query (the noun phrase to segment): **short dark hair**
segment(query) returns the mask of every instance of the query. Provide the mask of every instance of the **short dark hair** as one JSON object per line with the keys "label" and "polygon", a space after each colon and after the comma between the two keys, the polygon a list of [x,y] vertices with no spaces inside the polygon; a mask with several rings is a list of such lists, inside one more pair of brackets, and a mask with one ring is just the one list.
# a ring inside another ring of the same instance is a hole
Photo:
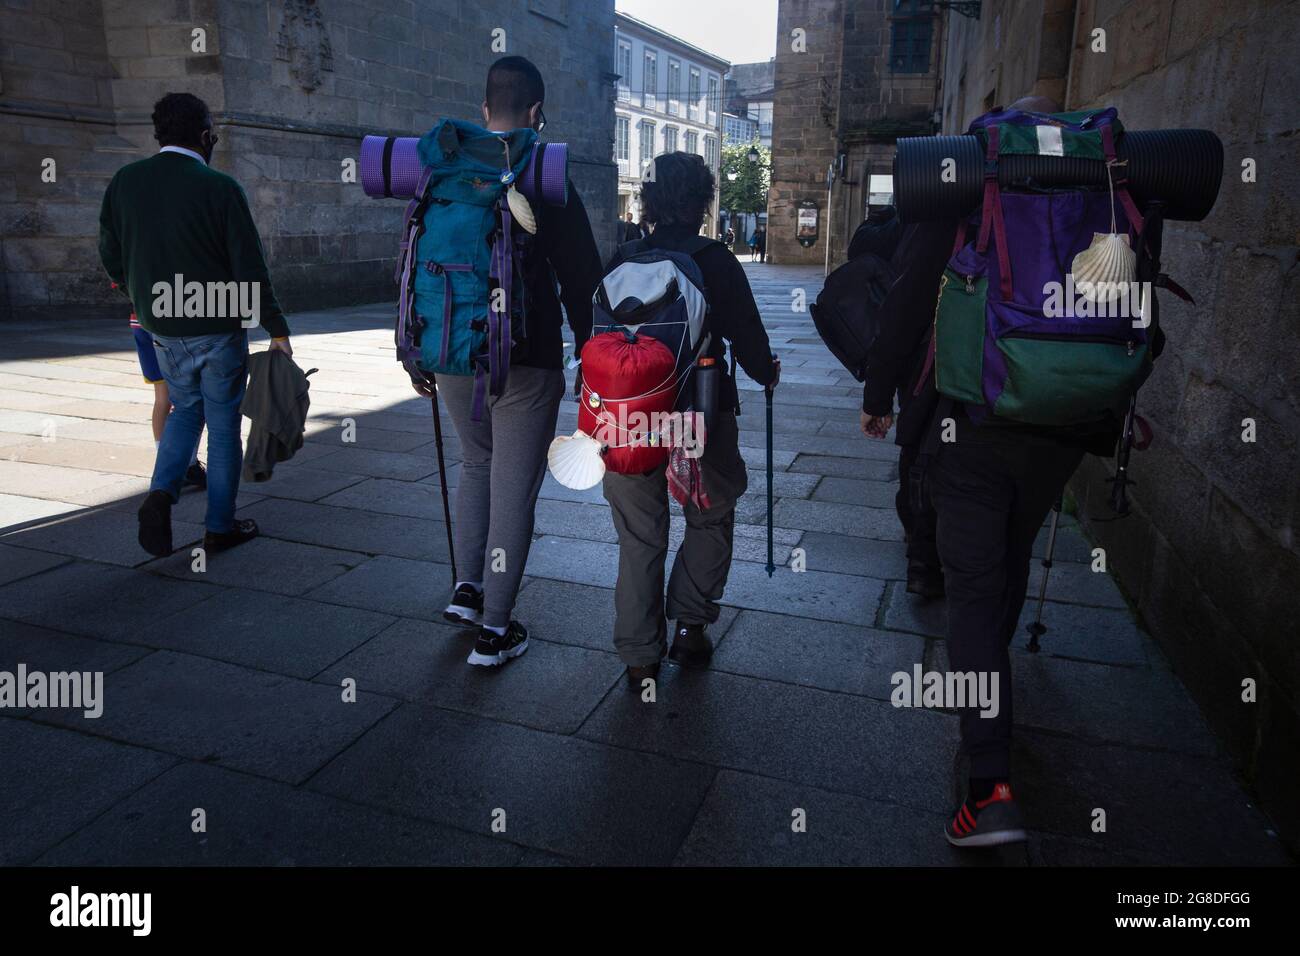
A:
{"label": "short dark hair", "polygon": [[160,145],[192,146],[200,142],[202,133],[211,127],[211,115],[205,102],[191,93],[168,93],[154,105],[152,116],[155,138]]}
{"label": "short dark hair", "polygon": [[642,182],[641,195],[645,220],[658,226],[684,225],[699,228],[714,196],[715,178],[699,154],[677,151],[659,155],[652,160],[654,176],[649,176]]}
{"label": "short dark hair", "polygon": [[543,102],[545,97],[545,86],[540,72],[532,62],[522,56],[508,56],[497,60],[488,71],[485,98],[489,112],[496,114],[521,114],[535,104]]}

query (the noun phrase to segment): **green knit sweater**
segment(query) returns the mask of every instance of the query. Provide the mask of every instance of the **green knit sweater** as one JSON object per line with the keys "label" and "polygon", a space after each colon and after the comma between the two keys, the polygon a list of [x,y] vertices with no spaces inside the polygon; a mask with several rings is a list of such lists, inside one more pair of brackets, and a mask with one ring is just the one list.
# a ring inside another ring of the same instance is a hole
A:
{"label": "green knit sweater", "polygon": [[253,326],[253,317],[273,337],[288,336],[288,328],[273,291],[261,243],[243,190],[234,179],[185,154],[166,152],[125,166],[116,173],[105,192],[100,215],[100,257],[111,279],[127,292],[142,327],[158,335],[179,337],[218,333]]}

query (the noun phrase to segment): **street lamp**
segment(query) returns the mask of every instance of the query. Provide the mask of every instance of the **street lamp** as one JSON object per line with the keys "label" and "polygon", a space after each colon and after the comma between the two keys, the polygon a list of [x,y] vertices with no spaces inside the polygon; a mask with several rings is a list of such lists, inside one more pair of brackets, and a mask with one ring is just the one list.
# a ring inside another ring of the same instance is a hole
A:
{"label": "street lamp", "polygon": [[738,178],[738,171],[734,167],[728,169],[726,173],[727,179],[731,182],[735,182]]}
{"label": "street lamp", "polygon": [[751,147],[747,154],[747,158],[750,163],[757,164],[761,157],[756,147]]}

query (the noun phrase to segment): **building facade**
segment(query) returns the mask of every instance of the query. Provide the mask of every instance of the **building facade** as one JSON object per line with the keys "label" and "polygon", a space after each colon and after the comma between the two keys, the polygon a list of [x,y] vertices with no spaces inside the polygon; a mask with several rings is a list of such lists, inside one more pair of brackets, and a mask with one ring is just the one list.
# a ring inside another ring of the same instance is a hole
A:
{"label": "building facade", "polygon": [[734,64],[725,78],[726,110],[734,115],[747,118],[755,124],[758,138],[763,146],[771,148],[774,77],[774,60],[755,63]]}
{"label": "building facade", "polygon": [[[773,119],[773,181],[769,199],[769,248],[772,262],[820,264],[831,270],[843,261],[851,234],[867,216],[872,206],[892,202],[892,161],[898,136],[928,135],[937,130],[943,25],[946,19],[926,0],[882,0],[873,4],[848,0],[780,0]],[[810,241],[806,224],[815,219],[815,240]]]}
{"label": "building facade", "polygon": [[762,62],[737,62],[723,79],[728,113],[749,118],[757,128],[758,140],[765,146],[772,147],[772,93],[776,72],[776,60],[769,60]]}
{"label": "building facade", "polygon": [[473,5],[447,0],[157,0],[70,0],[64,3],[6,4],[0,12],[0,122],[0,305],[11,316],[122,314],[122,299],[110,291],[96,252],[99,202],[109,178],[122,165],[155,152],[150,115],[153,103],[168,91],[191,91],[210,104],[220,138],[213,164],[242,182],[263,239],[277,296],[291,310],[393,298],[392,269],[403,203],[370,199],[342,174],[345,162],[356,159],[361,137],[371,133],[419,135],[443,115],[479,120],[487,66],[504,53],[525,55],[539,65],[547,81],[547,140],[569,142],[570,174],[592,218],[602,252],[613,248],[616,179],[609,152],[615,78],[609,40],[613,32],[613,0],[482,0]]}
{"label": "building facade", "polygon": [[[729,62],[632,17],[619,13],[615,17],[614,60],[617,79],[614,124],[614,159],[618,169],[618,218],[630,212],[635,220],[641,219],[640,180],[650,160],[658,154],[679,150],[700,154],[718,179],[723,132],[722,79],[730,66]],[[717,200],[716,192],[708,220],[709,235],[716,231]]]}

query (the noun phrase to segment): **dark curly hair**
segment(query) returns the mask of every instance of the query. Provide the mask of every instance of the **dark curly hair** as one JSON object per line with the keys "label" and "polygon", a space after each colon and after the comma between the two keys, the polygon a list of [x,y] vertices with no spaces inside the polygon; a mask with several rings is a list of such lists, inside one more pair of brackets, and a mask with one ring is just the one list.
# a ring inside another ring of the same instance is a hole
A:
{"label": "dark curly hair", "polygon": [[644,220],[658,226],[687,226],[698,229],[707,213],[715,191],[715,178],[699,154],[677,151],[656,156],[642,181],[641,194]]}
{"label": "dark curly hair", "polygon": [[210,128],[212,121],[208,107],[204,101],[190,93],[168,93],[154,105],[152,116],[155,131],[154,135],[159,145],[194,146],[200,143],[202,133]]}

